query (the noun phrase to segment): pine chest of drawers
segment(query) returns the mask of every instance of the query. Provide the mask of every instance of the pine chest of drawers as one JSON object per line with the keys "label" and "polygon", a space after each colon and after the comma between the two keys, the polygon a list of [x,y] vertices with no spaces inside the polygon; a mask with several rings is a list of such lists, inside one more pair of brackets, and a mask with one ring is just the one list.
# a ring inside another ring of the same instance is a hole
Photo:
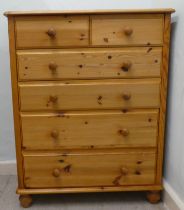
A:
{"label": "pine chest of drawers", "polygon": [[170,28],[170,20],[172,9],[158,9],[156,10],[91,11],[19,12],[8,12],[4,14],[8,16],[13,99],[18,175],[18,186],[17,193],[21,195],[20,200],[23,207],[28,207],[32,203],[31,194],[59,193],[116,191],[148,191],[147,197],[150,202],[155,203],[161,198],[159,193],[162,189],[162,172],[166,105]]}

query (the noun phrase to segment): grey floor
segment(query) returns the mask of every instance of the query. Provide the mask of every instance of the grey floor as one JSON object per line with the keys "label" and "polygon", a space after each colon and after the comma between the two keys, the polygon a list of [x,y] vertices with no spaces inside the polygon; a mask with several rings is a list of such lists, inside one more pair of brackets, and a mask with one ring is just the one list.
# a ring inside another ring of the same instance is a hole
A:
{"label": "grey floor", "polygon": [[[149,204],[146,200],[145,202],[145,197],[144,193],[138,193],[127,192],[125,193],[102,193],[78,194],[52,195],[38,196],[34,196],[34,202],[30,210],[166,210],[161,202],[155,205]],[[15,190],[17,185],[16,176],[0,176],[0,210],[15,210],[22,209],[19,204],[18,197],[15,193]]]}

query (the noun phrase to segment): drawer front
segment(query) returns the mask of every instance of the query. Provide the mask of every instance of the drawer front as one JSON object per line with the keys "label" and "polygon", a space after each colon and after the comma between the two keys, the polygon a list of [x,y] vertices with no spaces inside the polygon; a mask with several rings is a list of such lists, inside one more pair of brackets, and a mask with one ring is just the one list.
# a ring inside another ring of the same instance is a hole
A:
{"label": "drawer front", "polygon": [[64,50],[38,50],[18,51],[17,55],[18,59],[19,80],[44,80],[67,79],[108,78],[124,78],[147,77],[159,77],[161,65],[162,49],[158,47],[153,48],[151,47],[137,48],[133,48],[113,49],[82,49],[76,50],[72,49]]}
{"label": "drawer front", "polygon": [[72,148],[85,147],[89,148],[108,147],[156,147],[157,129],[158,110],[149,111],[132,111],[124,113],[121,111],[108,111],[74,112],[51,114],[53,113],[37,114],[21,114],[22,123],[23,143],[24,149],[51,149]]}
{"label": "drawer front", "polygon": [[92,45],[162,45],[163,41],[163,15],[157,15],[159,14],[153,15],[129,15],[123,14],[125,15],[103,15],[93,16],[92,21]]}
{"label": "drawer front", "polygon": [[109,109],[114,108],[118,109],[123,108],[158,108],[160,99],[159,96],[159,91],[160,79],[147,79],[145,80],[141,79],[136,80],[122,80],[86,81],[85,80],[81,81],[57,82],[44,82],[20,83],[21,111],[32,110],[61,110],[86,109]]}
{"label": "drawer front", "polygon": [[88,153],[86,152],[82,154],[46,154],[48,155],[41,154],[36,156],[28,154],[24,156],[24,160],[25,178],[24,177],[25,186],[29,188],[41,188],[46,187],[50,188],[59,187],[69,187],[92,186],[109,186],[132,185],[139,185],[154,184],[155,176],[155,157],[156,157],[154,152],[135,152],[103,153]]}
{"label": "drawer front", "polygon": [[16,40],[17,48],[43,48],[69,46],[87,46],[89,42],[89,17],[87,16],[38,16],[30,17],[16,17]]}

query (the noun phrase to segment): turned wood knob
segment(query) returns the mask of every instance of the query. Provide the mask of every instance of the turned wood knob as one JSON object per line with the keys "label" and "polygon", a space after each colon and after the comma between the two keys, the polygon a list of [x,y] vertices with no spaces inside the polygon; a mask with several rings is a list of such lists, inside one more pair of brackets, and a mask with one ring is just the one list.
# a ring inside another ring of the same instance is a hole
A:
{"label": "turned wood knob", "polygon": [[60,175],[60,170],[57,168],[56,167],[53,171],[53,173],[52,173],[54,177],[59,177]]}
{"label": "turned wood knob", "polygon": [[49,37],[51,38],[55,38],[56,37],[56,33],[55,29],[51,28],[50,29],[49,28],[47,32],[46,32]]}
{"label": "turned wood knob", "polygon": [[133,29],[127,26],[127,27],[124,28],[124,34],[127,36],[131,36],[133,32]]}
{"label": "turned wood knob", "polygon": [[57,64],[56,64],[52,62],[52,63],[49,64],[49,68],[52,72],[53,74],[56,73],[57,67],[58,67]]}
{"label": "turned wood knob", "polygon": [[123,175],[127,175],[128,173],[128,168],[124,167],[122,167],[121,170],[121,174]]}
{"label": "turned wood knob", "polygon": [[31,196],[29,195],[20,195],[19,198],[20,204],[23,208],[27,208],[31,206],[33,201]]}
{"label": "turned wood knob", "polygon": [[123,62],[123,64],[121,68],[124,72],[128,72],[128,71],[130,68],[132,64],[131,61],[125,61],[127,62]]}
{"label": "turned wood knob", "polygon": [[147,196],[146,196],[148,201],[153,204],[155,204],[159,202],[161,198],[161,192],[159,191],[149,191],[151,192],[147,192]]}
{"label": "turned wood knob", "polygon": [[119,131],[119,133],[123,136],[125,137],[129,135],[129,130],[125,128]]}
{"label": "turned wood knob", "polygon": [[54,137],[52,138],[57,139],[59,136],[59,132],[57,130],[53,130],[51,133],[51,137]]}
{"label": "turned wood knob", "polygon": [[53,103],[57,103],[58,99],[58,97],[56,96],[50,96],[49,99],[49,101]]}
{"label": "turned wood knob", "polygon": [[123,97],[124,100],[129,100],[131,98],[131,94],[129,93],[124,93],[122,97]]}

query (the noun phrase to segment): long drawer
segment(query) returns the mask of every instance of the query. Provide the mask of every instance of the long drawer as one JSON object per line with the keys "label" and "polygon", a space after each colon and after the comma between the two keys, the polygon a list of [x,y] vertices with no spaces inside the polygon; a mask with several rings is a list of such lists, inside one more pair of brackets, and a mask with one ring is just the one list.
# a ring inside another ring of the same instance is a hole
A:
{"label": "long drawer", "polygon": [[87,46],[89,43],[89,17],[82,15],[61,15],[57,16],[40,16],[20,17],[16,17],[16,44],[17,48],[55,48],[65,46]]}
{"label": "long drawer", "polygon": [[154,184],[155,180],[155,175],[156,157],[155,152],[149,151],[144,151],[136,152],[131,150],[129,151],[110,152],[104,151],[94,153],[86,151],[79,153],[75,152],[67,153],[42,153],[35,155],[35,153],[24,153],[24,169],[25,173],[24,180],[25,186],[29,188],[41,188],[68,187],[91,186],[109,186],[132,185],[139,185]]}
{"label": "long drawer", "polygon": [[150,110],[148,111],[139,110],[135,111],[130,111],[126,112],[118,111],[92,111],[82,112],[50,113],[42,113],[21,114],[22,124],[22,130],[23,140],[22,144],[24,149],[46,149],[48,150],[66,148],[79,148],[84,147],[88,148],[111,147],[109,148],[118,147],[155,147],[157,139],[157,126],[158,110]]}
{"label": "long drawer", "polygon": [[31,110],[57,110],[90,109],[105,109],[138,108],[158,108],[160,101],[159,89],[160,85],[160,79],[138,79],[132,80],[126,79],[128,80],[94,80],[90,81],[86,80],[80,81],[52,82],[41,82],[19,83],[20,95],[21,109],[22,111]]}
{"label": "long drawer", "polygon": [[46,80],[69,79],[89,79],[99,78],[97,79],[106,78],[125,78],[148,77],[160,77],[161,62],[162,52],[162,48],[158,47],[141,47],[137,48],[133,47],[131,48],[121,48],[119,49],[115,48],[105,49],[107,48],[87,49],[82,49],[44,50],[19,50],[17,53],[17,57],[19,77],[20,80]]}
{"label": "long drawer", "polygon": [[98,15],[92,17],[92,45],[105,45],[109,46],[116,45],[122,46],[123,45],[130,45],[128,46],[137,45],[162,45],[163,41],[163,24],[164,16],[160,14],[148,14],[136,15],[122,14],[120,15]]}

